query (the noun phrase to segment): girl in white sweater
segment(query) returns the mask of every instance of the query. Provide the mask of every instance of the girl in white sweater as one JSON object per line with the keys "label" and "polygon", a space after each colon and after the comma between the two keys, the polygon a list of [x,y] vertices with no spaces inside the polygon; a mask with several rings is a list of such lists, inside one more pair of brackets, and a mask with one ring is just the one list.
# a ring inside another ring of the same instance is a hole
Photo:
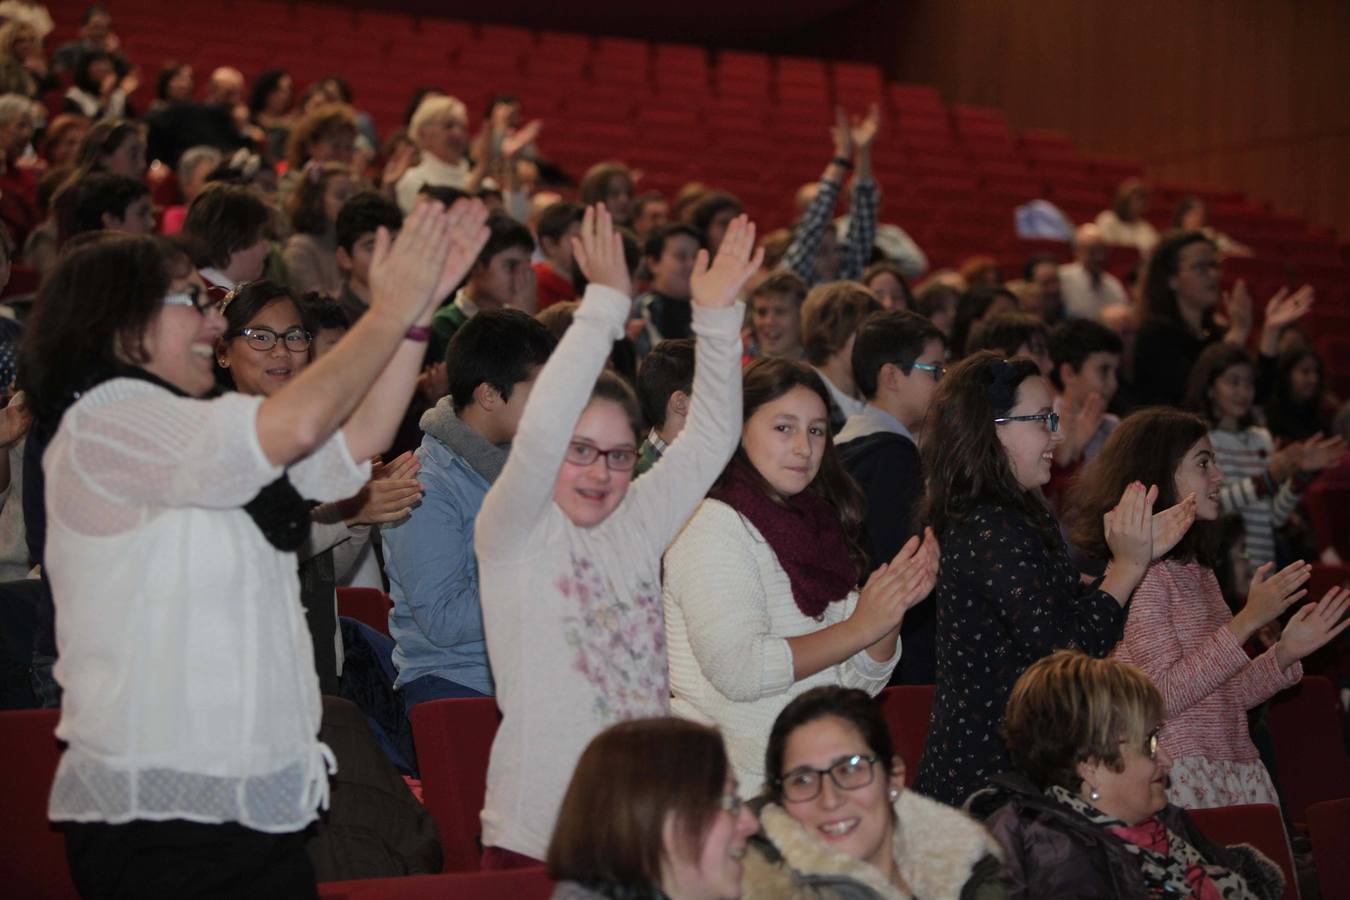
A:
{"label": "girl in white sweater", "polygon": [[939,553],[931,531],[911,539],[890,564],[879,567],[859,594],[856,588],[864,561],[857,539],[862,513],[862,496],[839,462],[828,432],[829,391],[809,365],[783,359],[765,358],[753,362],[744,372],[744,421],[740,446],[722,478],[666,554],[663,586],[673,712],[720,727],[740,784],[752,792],[762,786],[765,743],[777,714],[795,696],[821,684],[860,688],[874,695],[884,687],[900,655],[899,628],[905,611],[929,593],[936,579]]}
{"label": "girl in white sweater", "polygon": [[475,526],[485,637],[503,719],[492,745],[483,818],[484,868],[532,864],[544,858],[563,795],[581,752],[596,734],[618,721],[666,714],[669,698],[659,587],[659,558],[723,467],[735,446],[740,404],[739,359],[743,306],[734,299],[758,266],[763,252],[753,253],[754,229],[743,216],[731,225],[713,265],[701,250],[691,280],[697,349],[691,411],[686,426],[658,463],[629,491],[638,444],[636,401],[628,385],[602,370],[629,317],[631,284],[620,240],[603,205],[588,209],[573,251],[590,283],[572,324],[531,388],[507,463],[484,501]]}

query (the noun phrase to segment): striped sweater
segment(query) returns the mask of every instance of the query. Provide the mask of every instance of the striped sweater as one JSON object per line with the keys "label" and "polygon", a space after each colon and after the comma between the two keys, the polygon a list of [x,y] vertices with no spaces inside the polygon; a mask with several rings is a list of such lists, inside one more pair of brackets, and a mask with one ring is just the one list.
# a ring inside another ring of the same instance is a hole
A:
{"label": "striped sweater", "polygon": [[1202,757],[1211,761],[1253,762],[1259,758],[1248,731],[1246,711],[1300,680],[1302,673],[1301,662],[1281,671],[1273,647],[1254,660],[1248,657],[1235,635],[1226,627],[1232,617],[1224,601],[1214,572],[1201,564],[1164,560],[1153,563],[1133,595],[1122,641],[1113,652],[1114,657],[1140,667],[1158,687],[1164,697],[1166,722],[1159,739],[1171,758]]}
{"label": "striped sweater", "polygon": [[1287,480],[1272,494],[1267,473],[1274,450],[1273,442],[1268,430],[1254,426],[1238,431],[1212,429],[1209,435],[1225,479],[1220,494],[1221,508],[1226,512],[1236,511],[1242,514],[1245,526],[1247,554],[1254,567],[1276,560],[1274,528],[1283,525],[1298,504],[1300,497],[1292,479]]}

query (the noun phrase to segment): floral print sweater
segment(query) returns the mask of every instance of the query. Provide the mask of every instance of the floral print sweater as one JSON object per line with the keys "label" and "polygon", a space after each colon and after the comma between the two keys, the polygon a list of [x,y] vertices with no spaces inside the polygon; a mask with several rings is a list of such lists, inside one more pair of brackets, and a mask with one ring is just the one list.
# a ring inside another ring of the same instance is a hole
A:
{"label": "floral print sweater", "polygon": [[583,748],[603,728],[623,720],[669,713],[669,699],[659,558],[697,506],[736,448],[741,424],[739,331],[744,305],[715,310],[695,307],[696,367],[690,416],[682,433],[656,465],[631,486],[618,508],[599,525],[584,529],[573,524],[553,500],[556,479],[575,426],[615,340],[621,338],[630,307],[627,296],[592,283],[564,337],[535,381],[506,465],[484,500],[474,531],[487,650],[503,718],[490,754],[482,843],[543,860],[565,789]]}

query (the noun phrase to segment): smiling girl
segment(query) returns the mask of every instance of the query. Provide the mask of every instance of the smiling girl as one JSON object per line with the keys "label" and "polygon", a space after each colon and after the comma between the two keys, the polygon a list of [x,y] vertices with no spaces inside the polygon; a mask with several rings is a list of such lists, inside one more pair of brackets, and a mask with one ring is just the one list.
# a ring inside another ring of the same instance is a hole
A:
{"label": "smiling girl", "polygon": [[1242,645],[1304,595],[1310,567],[1299,561],[1274,574],[1271,562],[1257,568],[1244,606],[1234,617],[1224,602],[1214,569],[1218,561],[1216,528],[1224,479],[1204,420],[1166,407],[1139,411],[1124,420],[1074,486],[1075,542],[1091,554],[1106,552],[1100,516],[1122,486],[1141,480],[1159,484],[1159,503],[1194,496],[1197,520],[1169,553],[1151,565],[1136,590],[1122,640],[1113,655],[1142,669],[1163,693],[1167,725],[1160,734],[1161,745],[1173,760],[1171,802],[1189,809],[1256,803],[1279,803],[1274,786],[1248,733],[1247,710],[1298,682],[1302,674],[1300,660],[1332,639],[1350,622],[1339,622],[1350,603],[1350,592],[1333,589],[1318,604],[1308,604],[1293,617],[1277,643],[1254,661],[1249,659]]}
{"label": "smiling girl", "polygon": [[1050,478],[1054,450],[1062,439],[1050,385],[1030,358],[1004,360],[990,351],[968,356],[943,378],[930,410],[922,452],[927,481],[927,519],[945,549],[936,591],[938,625],[937,684],[931,727],[917,782],[918,790],[957,805],[992,776],[1008,768],[1008,756],[998,733],[1009,690],[1028,665],[1058,648],[1073,647],[1104,657],[1119,640],[1129,597],[1155,555],[1169,551],[1193,516],[1193,504],[1180,504],[1152,517],[1155,492],[1138,483],[1123,487],[1106,533],[1111,560],[1102,579],[1086,584],[1071,563],[1057,524],[1046,507],[1040,489]]}
{"label": "smiling girl", "polygon": [[743,216],[733,223],[714,263],[701,251],[692,278],[696,363],[691,409],[685,428],[656,465],[630,490],[640,434],[636,401],[625,381],[601,371],[625,325],[630,307],[630,280],[621,241],[603,205],[587,211],[573,251],[590,284],[569,330],[537,377],[503,470],[484,500],[475,528],[485,634],[503,720],[492,747],[483,815],[486,868],[536,863],[543,859],[569,776],[587,743],[608,724],[667,713],[669,702],[659,576],[660,556],[720,472],[734,448],[740,416],[739,333],[744,308],[734,300],[758,266],[763,252],[753,254],[754,229]]}
{"label": "smiling girl", "polygon": [[776,716],[793,697],[817,685],[844,685],[876,694],[885,686],[900,656],[899,628],[907,609],[930,593],[937,571],[938,549],[930,534],[913,538],[858,591],[865,560],[858,542],[863,498],[835,453],[827,422],[829,393],[821,377],[804,362],[768,358],[754,361],[744,374],[744,418],[740,446],[718,483],[666,554],[663,590],[674,712],[722,729],[738,779],[752,791],[762,786],[765,739]]}

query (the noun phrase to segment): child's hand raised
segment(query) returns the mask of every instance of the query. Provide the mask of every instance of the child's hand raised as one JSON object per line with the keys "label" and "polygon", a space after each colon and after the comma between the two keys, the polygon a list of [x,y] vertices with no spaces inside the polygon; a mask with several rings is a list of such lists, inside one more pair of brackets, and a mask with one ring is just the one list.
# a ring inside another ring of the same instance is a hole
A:
{"label": "child's hand raised", "polygon": [[710,266],[707,249],[699,251],[691,278],[691,291],[694,304],[708,308],[726,308],[734,303],[742,288],[761,266],[764,255],[763,248],[755,249],[755,227],[743,213],[731,222],[715,257]]}
{"label": "child's hand raised", "polygon": [[589,282],[604,285],[632,297],[632,282],[623,251],[622,237],[614,229],[612,218],[603,203],[586,208],[580,233],[572,239],[574,257],[578,266]]}
{"label": "child's hand raised", "polygon": [[1350,619],[1345,618],[1345,614],[1350,605],[1350,590],[1343,588],[1331,588],[1318,603],[1308,603],[1294,614],[1285,628],[1279,641],[1275,647],[1277,661],[1282,668],[1286,668],[1324,646],[1336,637],[1350,625]]}

